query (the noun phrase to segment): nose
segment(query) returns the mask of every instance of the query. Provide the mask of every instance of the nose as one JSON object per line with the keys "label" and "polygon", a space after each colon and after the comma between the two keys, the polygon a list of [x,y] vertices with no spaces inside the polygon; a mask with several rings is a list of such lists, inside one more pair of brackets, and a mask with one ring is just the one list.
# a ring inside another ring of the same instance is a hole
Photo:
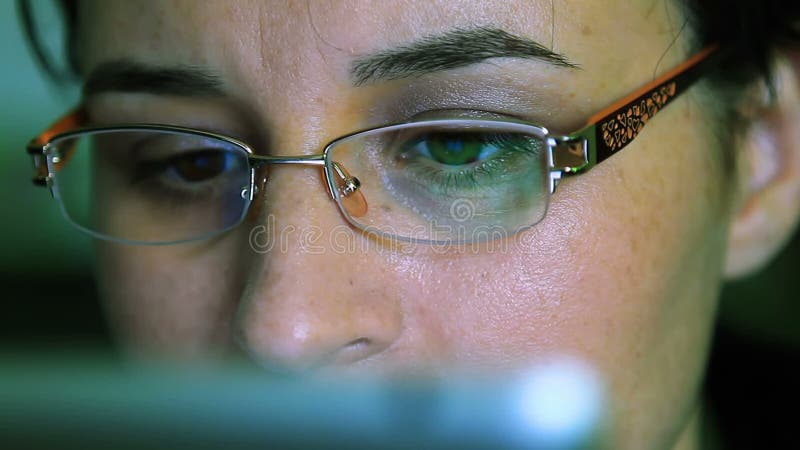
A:
{"label": "nose", "polygon": [[314,167],[280,166],[270,170],[270,176],[259,201],[264,202],[258,228],[250,235],[254,259],[236,317],[235,330],[239,343],[258,362],[273,369],[296,371],[307,371],[323,367],[349,365],[380,354],[390,347],[400,336],[403,319],[400,301],[392,295],[391,283],[380,254],[364,245],[366,238],[346,225],[322,184]]}

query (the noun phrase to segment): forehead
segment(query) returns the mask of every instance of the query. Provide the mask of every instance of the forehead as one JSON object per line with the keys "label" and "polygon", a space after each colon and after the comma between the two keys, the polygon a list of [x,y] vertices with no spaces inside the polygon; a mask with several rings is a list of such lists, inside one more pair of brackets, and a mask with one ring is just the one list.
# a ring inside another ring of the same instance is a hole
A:
{"label": "forehead", "polygon": [[312,1],[264,1],[252,0],[199,2],[183,0],[164,2],[156,0],[142,0],[126,1],[111,0],[102,2],[86,2],[81,5],[94,30],[111,25],[114,30],[153,38],[162,37],[149,35],[148,30],[169,28],[176,35],[224,34],[235,33],[245,40],[255,37],[252,33],[260,33],[260,37],[267,39],[282,39],[306,35],[316,35],[345,50],[363,50],[372,42],[386,37],[407,38],[415,36],[418,32],[456,25],[477,25],[488,23],[519,29],[532,29],[550,22],[553,4],[549,0],[515,1],[390,1],[368,2],[356,0],[344,0],[332,2]]}
{"label": "forehead", "polygon": [[171,58],[179,62],[224,61],[226,55],[247,55],[249,60],[238,63],[259,62],[262,67],[276,65],[283,69],[309,60],[330,62],[337,59],[351,57],[458,27],[491,26],[533,39],[560,52],[577,52],[582,48],[604,50],[610,58],[618,44],[627,42],[626,48],[672,30],[670,21],[665,20],[665,6],[647,6],[638,1],[620,0],[589,2],[578,0],[556,0],[490,1],[485,0],[439,1],[274,1],[203,1],[114,0],[81,3],[81,52],[84,66],[91,66],[100,59],[134,55],[138,59]]}
{"label": "forehead", "polygon": [[[308,122],[334,116],[342,118],[374,107],[378,98],[388,99],[391,87],[353,90],[350,68],[358,58],[458,29],[481,27],[497,28],[535,42],[562,55],[581,68],[566,75],[545,64],[515,62],[500,69],[482,65],[472,79],[484,81],[489,73],[496,75],[497,89],[505,89],[506,82],[535,87],[533,95],[542,99],[541,113],[552,119],[551,129],[570,129],[592,113],[648,80],[659,63],[668,68],[684,57],[680,50],[664,55],[681,29],[682,17],[668,2],[617,0],[587,2],[583,0],[459,1],[211,1],[205,2],[140,0],[132,1],[82,2],[79,19],[79,54],[81,70],[85,75],[102,64],[123,59],[155,66],[201,66],[219,74],[232,98],[274,121],[275,128],[299,125],[290,120],[303,120],[305,128],[324,128]],[[348,130],[356,125],[340,123],[329,135]],[[442,87],[460,77],[464,72],[446,75]],[[529,99],[519,89],[511,98]]]}

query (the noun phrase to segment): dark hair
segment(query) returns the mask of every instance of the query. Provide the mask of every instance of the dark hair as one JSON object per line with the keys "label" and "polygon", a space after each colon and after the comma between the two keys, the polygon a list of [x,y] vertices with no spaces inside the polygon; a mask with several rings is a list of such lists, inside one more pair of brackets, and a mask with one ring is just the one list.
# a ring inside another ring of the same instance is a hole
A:
{"label": "dark hair", "polygon": [[718,42],[724,46],[733,49],[734,53],[717,75],[731,83],[746,84],[753,81],[754,77],[762,77],[769,83],[771,76],[771,62],[776,50],[783,48],[792,48],[800,46],[800,3],[796,0],[683,0],[686,8],[688,20],[700,46],[713,42]]}
{"label": "dark hair", "polygon": [[59,0],[55,2],[58,6],[64,21],[65,29],[64,43],[67,63],[67,67],[57,67],[45,50],[41,38],[29,0],[17,0],[17,9],[23,29],[36,61],[44,72],[54,81],[58,83],[78,78],[78,61],[76,48],[77,22],[77,0]]}

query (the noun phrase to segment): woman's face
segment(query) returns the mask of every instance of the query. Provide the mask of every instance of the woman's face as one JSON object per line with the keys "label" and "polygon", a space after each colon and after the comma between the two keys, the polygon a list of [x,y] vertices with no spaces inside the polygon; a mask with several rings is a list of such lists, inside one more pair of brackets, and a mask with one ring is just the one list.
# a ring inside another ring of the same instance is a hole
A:
{"label": "woman's face", "polygon": [[[609,413],[620,448],[670,448],[692,418],[714,316],[728,229],[726,182],[697,88],[659,114],[631,146],[585,174],[563,181],[552,198],[546,219],[503,245],[439,251],[424,245],[393,247],[375,241],[340,252],[330,248],[328,235],[346,224],[320,180],[319,169],[309,166],[273,166],[246,222],[221,237],[203,243],[148,247],[97,243],[97,269],[109,316],[123,343],[137,354],[206,358],[241,346],[263,365],[328,371],[383,372],[466,370],[512,370],[556,355],[580,359],[595,369],[608,389]],[[153,122],[213,130],[247,140],[258,153],[284,155],[317,154],[330,140],[356,130],[443,113],[483,111],[533,122],[557,131],[574,131],[593,114],[687,58],[683,14],[667,2],[615,0],[600,2],[530,0],[492,4],[484,0],[451,2],[168,2],[128,1],[81,4],[80,53],[84,76],[106,62],[124,60],[159,68],[191,67],[218,75],[224,95],[206,95],[173,86],[147,92],[137,89],[90,95],[85,102],[95,123]],[[560,67],[539,58],[495,58],[446,70],[356,85],[350,72],[354,61],[430,37],[477,27],[496,28],[539,43],[568,58],[577,68]],[[252,242],[251,233],[267,226],[275,243],[268,251]],[[357,243],[371,239],[348,227],[348,238]]]}

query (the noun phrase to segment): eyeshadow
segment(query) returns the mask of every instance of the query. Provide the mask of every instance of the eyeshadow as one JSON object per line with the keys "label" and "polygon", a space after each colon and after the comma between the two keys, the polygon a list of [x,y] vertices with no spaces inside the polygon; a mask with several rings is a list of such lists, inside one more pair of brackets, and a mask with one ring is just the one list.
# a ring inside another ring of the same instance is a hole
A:
{"label": "eyeshadow", "polygon": [[518,119],[545,125],[552,121],[552,112],[563,107],[563,102],[557,101],[560,97],[554,84],[537,82],[544,77],[532,76],[516,77],[504,70],[498,71],[495,65],[483,64],[481,68],[471,68],[467,71],[459,70],[416,79],[395,81],[391,85],[380,89],[383,94],[370,99],[369,114],[370,126],[383,124],[409,121],[426,112],[452,110],[485,112],[500,116]]}

